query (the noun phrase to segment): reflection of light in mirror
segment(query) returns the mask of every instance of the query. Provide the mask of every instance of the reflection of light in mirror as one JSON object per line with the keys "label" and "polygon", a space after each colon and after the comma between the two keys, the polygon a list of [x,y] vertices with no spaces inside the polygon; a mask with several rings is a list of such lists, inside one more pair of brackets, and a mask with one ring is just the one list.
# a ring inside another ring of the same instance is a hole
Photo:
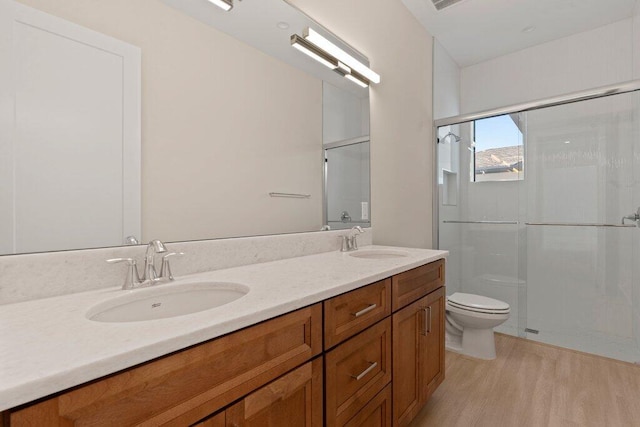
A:
{"label": "reflection of light in mirror", "polygon": [[339,60],[343,62],[362,75],[374,83],[380,83],[380,76],[372,70],[325,38],[311,28],[307,28],[304,35],[304,38],[327,52]]}
{"label": "reflection of light in mirror", "polygon": [[338,69],[345,74],[347,74],[351,73],[351,68],[347,66],[343,63],[339,61],[338,62]]}
{"label": "reflection of light in mirror", "polygon": [[364,88],[368,87],[368,84],[362,81],[350,74],[346,74],[345,77],[346,78],[351,81],[355,83]]}
{"label": "reflection of light in mirror", "polygon": [[319,53],[314,51],[313,47],[308,43],[294,34],[291,38],[291,45],[298,50],[314,59],[327,67],[331,69],[335,69],[339,66],[325,58]]}
{"label": "reflection of light in mirror", "polygon": [[232,9],[233,5],[232,0],[208,0],[208,1],[226,11],[228,11]]}

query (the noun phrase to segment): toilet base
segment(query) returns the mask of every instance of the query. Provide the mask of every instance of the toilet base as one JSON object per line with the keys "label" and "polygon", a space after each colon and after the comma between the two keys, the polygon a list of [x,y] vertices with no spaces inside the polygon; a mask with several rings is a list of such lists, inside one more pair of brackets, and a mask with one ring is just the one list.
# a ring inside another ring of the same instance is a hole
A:
{"label": "toilet base", "polygon": [[495,341],[493,328],[485,329],[475,329],[466,327],[463,331],[461,342],[461,353],[471,357],[488,360],[492,360],[496,358]]}

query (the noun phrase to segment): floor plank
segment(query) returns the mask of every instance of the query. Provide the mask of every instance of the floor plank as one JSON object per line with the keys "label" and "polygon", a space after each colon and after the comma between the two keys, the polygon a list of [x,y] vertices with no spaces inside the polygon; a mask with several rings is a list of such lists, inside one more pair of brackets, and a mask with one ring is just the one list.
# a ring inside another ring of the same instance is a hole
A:
{"label": "floor plank", "polygon": [[478,360],[450,352],[446,352],[446,367],[445,380],[413,422],[410,427],[442,426],[509,427],[541,427],[640,426],[640,367],[630,364],[496,333],[497,360],[489,361]]}

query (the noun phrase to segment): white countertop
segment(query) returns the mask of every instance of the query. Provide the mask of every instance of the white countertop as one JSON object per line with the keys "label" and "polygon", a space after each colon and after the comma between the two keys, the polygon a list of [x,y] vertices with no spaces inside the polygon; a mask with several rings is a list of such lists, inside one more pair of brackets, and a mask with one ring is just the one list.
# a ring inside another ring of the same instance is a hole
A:
{"label": "white countertop", "polygon": [[407,252],[407,257],[380,259],[358,258],[336,251],[179,277],[176,282],[190,282],[209,281],[238,283],[250,287],[249,293],[237,300],[217,308],[177,317],[156,320],[120,323],[105,323],[88,320],[84,315],[93,306],[127,292],[118,287],[0,306],[0,411],[14,407],[153,359],[183,348],[194,345],[340,294],[447,256],[449,252],[433,250],[368,246],[360,249],[400,249]]}

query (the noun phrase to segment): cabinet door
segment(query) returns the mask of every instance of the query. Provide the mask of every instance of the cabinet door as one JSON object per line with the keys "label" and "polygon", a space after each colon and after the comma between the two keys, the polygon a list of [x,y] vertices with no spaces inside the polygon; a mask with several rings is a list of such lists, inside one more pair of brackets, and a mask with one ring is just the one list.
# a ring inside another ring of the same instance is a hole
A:
{"label": "cabinet door", "polygon": [[420,368],[421,369],[420,378],[421,383],[420,390],[421,395],[420,399],[422,407],[428,399],[444,379],[444,375],[445,305],[445,288],[440,288],[421,300],[423,304],[421,308],[424,318],[426,331],[421,331],[420,342],[420,355],[421,359]]}
{"label": "cabinet door", "polygon": [[301,427],[321,427],[323,422],[322,369],[322,357],[311,361],[252,393],[231,407],[226,412],[226,427],[278,427],[282,426]]}
{"label": "cabinet door", "polygon": [[423,322],[422,318],[421,301],[419,300],[394,314],[392,318],[393,390],[393,426],[406,426],[420,409],[420,386],[418,382],[420,358],[420,335]]}
{"label": "cabinet door", "polygon": [[379,393],[359,412],[344,426],[346,427],[391,427],[391,385],[389,385]]}
{"label": "cabinet door", "polygon": [[393,422],[394,426],[404,426],[409,424],[444,378],[444,288],[441,288],[416,301],[393,315]]}

